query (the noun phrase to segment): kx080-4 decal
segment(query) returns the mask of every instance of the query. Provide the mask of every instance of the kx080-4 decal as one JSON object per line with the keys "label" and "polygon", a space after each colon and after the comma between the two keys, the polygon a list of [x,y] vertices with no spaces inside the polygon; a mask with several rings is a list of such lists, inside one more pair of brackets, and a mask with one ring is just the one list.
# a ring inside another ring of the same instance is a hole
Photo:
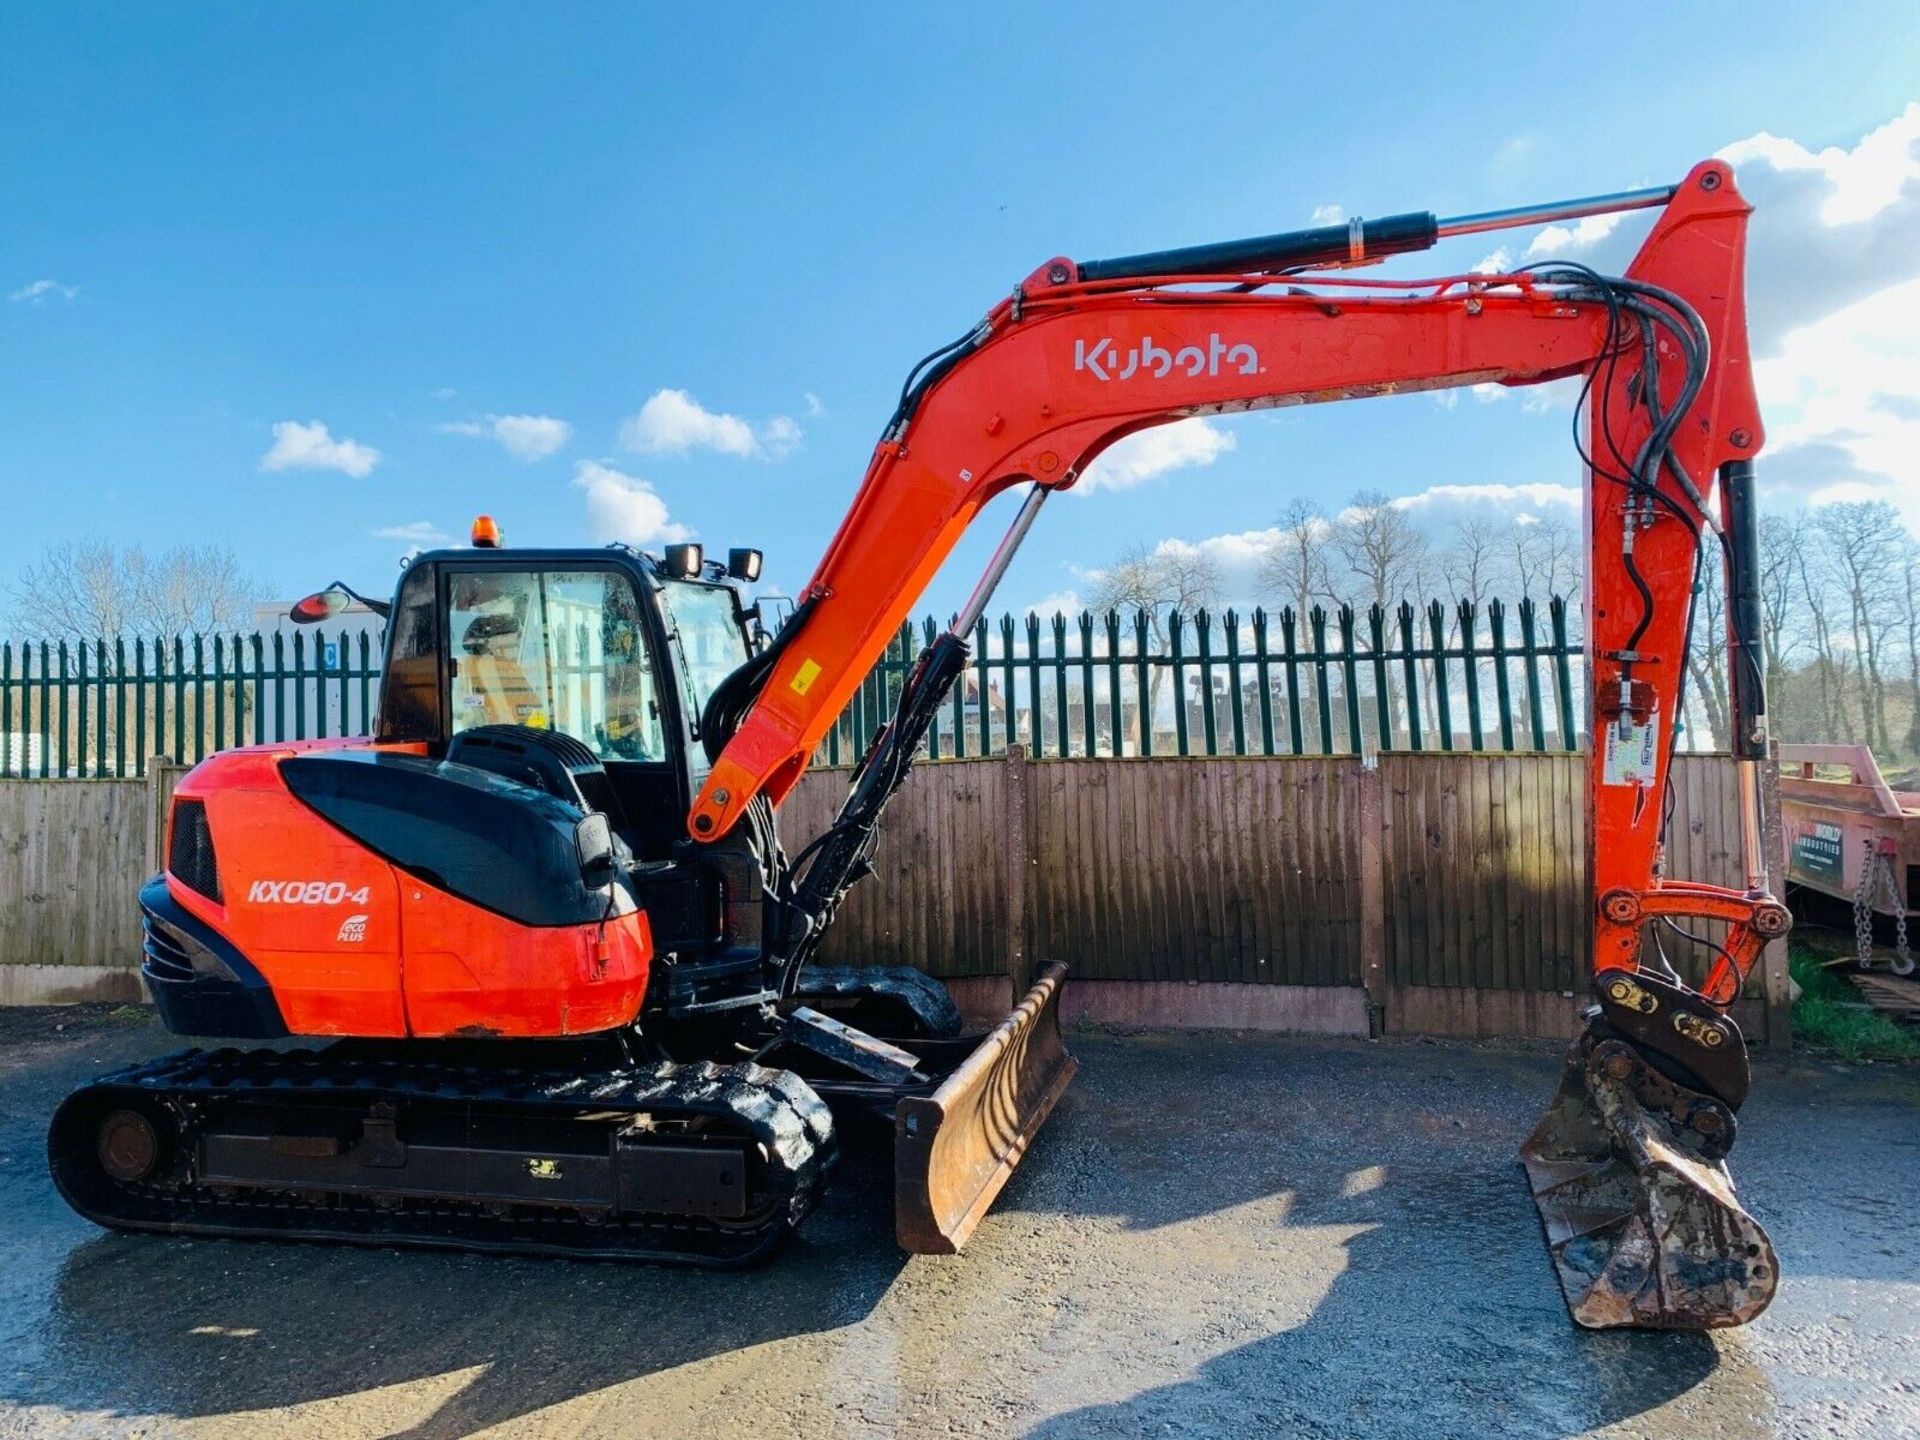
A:
{"label": "kx080-4 decal", "polygon": [[369,889],[365,885],[351,889],[342,881],[257,880],[249,888],[246,897],[248,903],[328,906],[350,903],[363,906],[368,903]]}

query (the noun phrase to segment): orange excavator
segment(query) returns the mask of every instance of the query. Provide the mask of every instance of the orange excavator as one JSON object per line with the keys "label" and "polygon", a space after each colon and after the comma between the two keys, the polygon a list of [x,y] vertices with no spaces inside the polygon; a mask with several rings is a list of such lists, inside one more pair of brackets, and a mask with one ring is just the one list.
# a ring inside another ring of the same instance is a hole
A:
{"label": "orange excavator", "polygon": [[[966,333],[913,368],[848,514],[777,635],[741,604],[760,553],[507,548],[487,520],[468,549],[426,553],[404,570],[391,606],[378,728],[372,738],[258,746],[214,755],[182,780],[172,801],[166,869],[143,889],[144,974],[166,1024],[181,1034],[326,1040],[321,1048],[188,1051],[97,1079],[62,1102],[48,1140],[54,1179],[77,1211],[117,1228],[742,1264],[766,1255],[815,1204],[842,1127],[880,1116],[894,1127],[897,1235],[912,1251],[958,1250],[1019,1162],[1074,1072],[1056,1020],[1064,969],[1050,966],[1001,1025],[969,1037],[943,988],[914,971],[815,963],[847,890],[869,870],[881,819],[968,657],[967,636],[1045,501],[1124,435],[1187,417],[1451,386],[1581,381],[1575,437],[1586,473],[1593,1003],[1556,1100],[1521,1152],[1569,1306],[1582,1325],[1702,1328],[1742,1323],[1767,1305],[1778,1277],[1768,1236],[1737,1202],[1724,1164],[1749,1082],[1746,1046],[1729,1013],[1762,947],[1790,924],[1767,884],[1754,775],[1768,745],[1759,650],[1753,462],[1762,442],[1745,338],[1743,259],[1748,210],[1725,163],[1708,161],[1675,186],[1441,221],[1424,212],[1104,261],[1048,260]],[[1667,877],[1663,833],[1703,562],[1725,583],[1747,878],[1737,891]],[[956,623],[921,655],[830,827],[789,856],[775,816],[825,734],[969,523],[996,494],[1026,489],[1010,529]],[[1345,270],[1466,234],[1631,209],[1660,211],[1624,276],[1562,262],[1421,281],[1358,281]],[[296,606],[295,619],[325,618],[353,596],[338,584]],[[1665,937],[1711,959],[1692,981],[1666,960]]]}

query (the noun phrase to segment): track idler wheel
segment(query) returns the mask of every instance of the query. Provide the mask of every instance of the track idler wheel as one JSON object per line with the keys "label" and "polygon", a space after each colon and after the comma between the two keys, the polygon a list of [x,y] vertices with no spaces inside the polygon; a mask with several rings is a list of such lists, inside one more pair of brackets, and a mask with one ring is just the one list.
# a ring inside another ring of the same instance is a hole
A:
{"label": "track idler wheel", "polygon": [[96,1154],[102,1169],[113,1179],[124,1184],[136,1183],[147,1178],[157,1166],[161,1153],[159,1137],[152,1122],[139,1111],[121,1108],[113,1111],[102,1119],[96,1135]]}
{"label": "track idler wheel", "polygon": [[58,1106],[48,1136],[49,1168],[57,1189],[82,1214],[113,1212],[139,1194],[142,1188],[167,1183],[178,1166],[181,1144],[178,1118],[170,1107],[143,1096],[117,1096],[82,1087]]}
{"label": "track idler wheel", "polygon": [[[1674,1080],[1670,1060],[1656,1069],[1645,1050],[1608,1023],[1609,997],[1603,992],[1603,1009],[1569,1051],[1561,1085],[1547,1113],[1524,1144],[1521,1155],[1572,1319],[1588,1328],[1710,1329],[1745,1324],[1766,1309],[1778,1284],[1777,1260],[1767,1232],[1738,1202],[1724,1160],[1737,1134],[1734,1108],[1719,1097]],[[1655,1009],[1638,1013],[1670,1020],[1664,987],[1641,987],[1640,1003],[1652,989]]]}

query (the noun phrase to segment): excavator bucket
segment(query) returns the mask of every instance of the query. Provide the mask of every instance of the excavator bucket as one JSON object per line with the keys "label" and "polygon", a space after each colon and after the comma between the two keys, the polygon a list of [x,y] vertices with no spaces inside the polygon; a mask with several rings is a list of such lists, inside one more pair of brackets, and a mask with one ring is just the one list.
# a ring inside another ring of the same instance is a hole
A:
{"label": "excavator bucket", "polygon": [[1733,1115],[1727,1107],[1654,1071],[1632,1047],[1603,1030],[1591,1030],[1570,1049],[1561,1086],[1549,1110],[1522,1147],[1521,1155],[1572,1318],[1583,1327],[1698,1330],[1742,1325],[1765,1310],[1777,1288],[1778,1266],[1768,1233],[1738,1202],[1723,1159],[1733,1140]]}
{"label": "excavator bucket", "polygon": [[902,1098],[895,1111],[896,1231],[899,1244],[911,1253],[952,1254],[960,1250],[1011,1175],[1078,1068],[1060,1033],[1058,1008],[1067,966],[1051,963],[1014,1011],[990,1032],[931,1095]]}

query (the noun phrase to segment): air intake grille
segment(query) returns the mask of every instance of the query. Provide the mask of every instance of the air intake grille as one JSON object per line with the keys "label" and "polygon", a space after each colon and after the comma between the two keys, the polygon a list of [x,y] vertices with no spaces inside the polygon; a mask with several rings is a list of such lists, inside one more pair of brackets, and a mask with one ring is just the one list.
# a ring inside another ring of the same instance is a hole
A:
{"label": "air intake grille", "polygon": [[222,902],[216,858],[203,801],[182,798],[176,801],[173,810],[168,869],[172,875],[193,890],[218,903]]}
{"label": "air intake grille", "polygon": [[149,917],[144,917],[144,931],[143,948],[146,968],[161,979],[180,981],[194,979],[194,971],[190,955],[175,935]]}

